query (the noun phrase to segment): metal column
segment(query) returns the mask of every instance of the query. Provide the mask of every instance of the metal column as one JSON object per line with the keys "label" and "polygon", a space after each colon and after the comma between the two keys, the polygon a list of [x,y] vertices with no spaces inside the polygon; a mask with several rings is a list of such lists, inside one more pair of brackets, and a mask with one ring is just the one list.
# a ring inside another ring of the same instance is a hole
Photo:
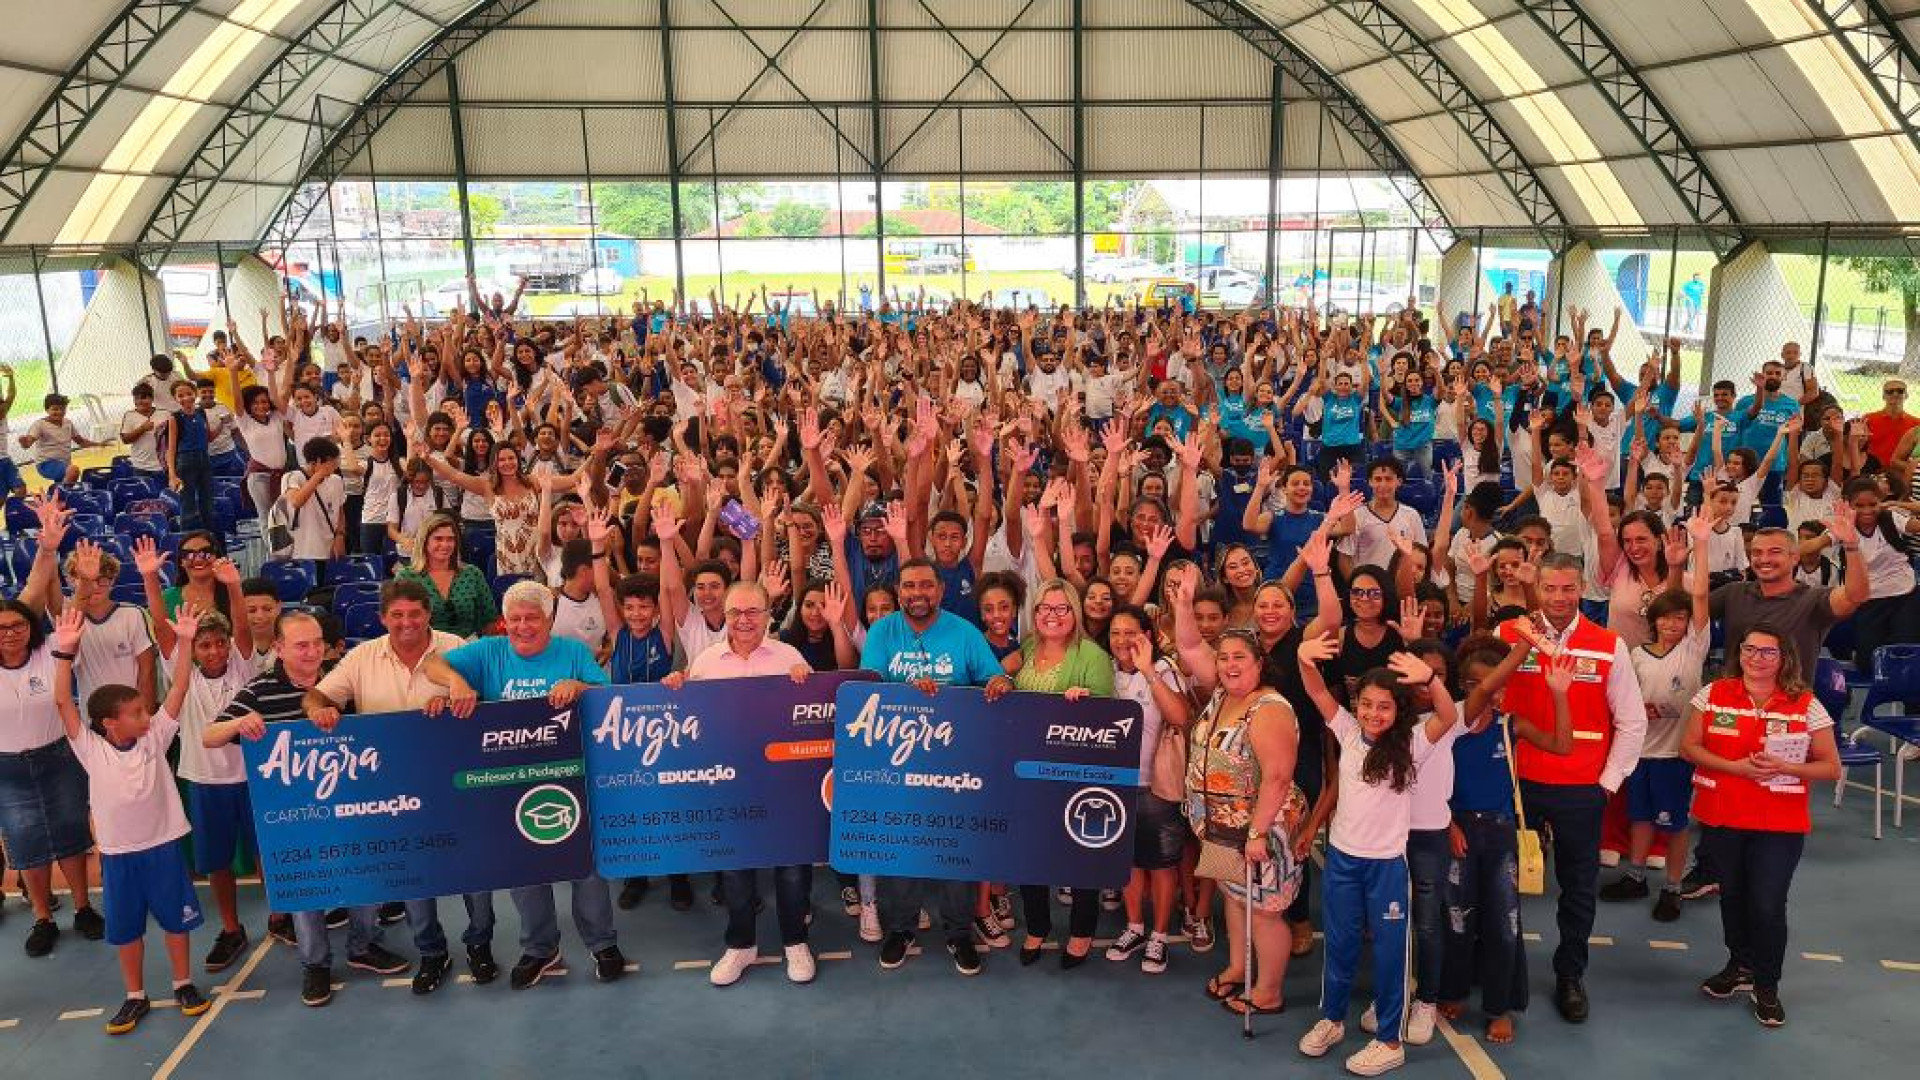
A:
{"label": "metal column", "polygon": [[476,265],[469,199],[468,174],[457,70],[457,65],[449,63],[446,67],[447,94],[461,237],[466,275],[470,279],[476,278]]}
{"label": "metal column", "polygon": [[663,77],[669,193],[671,216],[671,236],[675,262],[675,300],[681,302],[685,301],[685,277],[682,238],[680,183],[680,144],[678,138],[671,37],[670,0],[659,0],[659,36]]}

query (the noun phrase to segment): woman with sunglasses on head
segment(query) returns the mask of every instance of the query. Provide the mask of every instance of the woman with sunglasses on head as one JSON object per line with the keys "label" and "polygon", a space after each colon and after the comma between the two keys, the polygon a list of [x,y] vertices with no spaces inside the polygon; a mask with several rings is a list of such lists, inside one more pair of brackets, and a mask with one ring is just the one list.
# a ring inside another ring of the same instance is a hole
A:
{"label": "woman with sunglasses on head", "polygon": [[[1026,692],[1061,694],[1071,703],[1089,696],[1110,697],[1114,691],[1114,659],[1083,632],[1079,596],[1069,581],[1052,577],[1037,587],[1033,607],[1033,628],[1022,643],[1020,669],[1013,676],[1015,688]],[[1069,938],[1061,952],[1062,968],[1078,967],[1089,956],[1100,913],[1099,890],[1072,888]],[[1038,959],[1052,928],[1050,890],[1040,885],[1021,886],[1026,936],[1020,952],[1021,964],[1030,965]]]}
{"label": "woman with sunglasses on head", "polygon": [[1744,990],[1749,994],[1754,1015],[1764,1027],[1782,1027],[1787,1016],[1777,994],[1787,940],[1787,896],[1810,829],[1810,782],[1842,779],[1833,720],[1805,683],[1796,654],[1784,630],[1762,622],[1729,647],[1727,676],[1702,687],[1690,703],[1679,752],[1696,767],[1692,815],[1702,823],[1701,848],[1718,872],[1724,937],[1730,957],[1721,971],[1700,984],[1708,996],[1725,1000]]}

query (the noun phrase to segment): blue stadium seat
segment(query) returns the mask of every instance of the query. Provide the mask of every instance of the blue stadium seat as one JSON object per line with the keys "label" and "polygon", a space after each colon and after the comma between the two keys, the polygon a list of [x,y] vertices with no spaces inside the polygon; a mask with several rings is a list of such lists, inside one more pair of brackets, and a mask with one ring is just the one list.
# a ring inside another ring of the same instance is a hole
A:
{"label": "blue stadium seat", "polygon": [[343,606],[336,602],[334,610],[341,620],[344,636],[365,639],[378,637],[386,632],[380,620],[380,610],[377,600],[372,602],[358,602]]}
{"label": "blue stadium seat", "polygon": [[1758,503],[1754,506],[1751,516],[1751,522],[1757,528],[1786,528],[1788,523],[1784,506]]}
{"label": "blue stadium seat", "polygon": [[299,603],[315,585],[312,571],[305,563],[284,561],[269,561],[260,568],[260,576],[273,583],[283,604]]}
{"label": "blue stadium seat", "polygon": [[143,585],[137,582],[130,584],[115,582],[110,591],[110,595],[114,602],[128,604],[139,607],[144,607],[147,603]]}
{"label": "blue stadium seat", "polygon": [[366,564],[347,559],[334,559],[327,563],[325,573],[326,580],[331,584],[338,585],[349,583],[377,581],[379,576]]}
{"label": "blue stadium seat", "polygon": [[5,502],[4,516],[6,529],[9,534],[16,536],[35,531],[39,528],[39,519],[33,510],[21,499],[9,497]]}
{"label": "blue stadium seat", "polygon": [[365,602],[377,602],[383,582],[375,579],[367,579],[338,583],[335,588],[334,598],[336,607],[343,607],[350,604]]}

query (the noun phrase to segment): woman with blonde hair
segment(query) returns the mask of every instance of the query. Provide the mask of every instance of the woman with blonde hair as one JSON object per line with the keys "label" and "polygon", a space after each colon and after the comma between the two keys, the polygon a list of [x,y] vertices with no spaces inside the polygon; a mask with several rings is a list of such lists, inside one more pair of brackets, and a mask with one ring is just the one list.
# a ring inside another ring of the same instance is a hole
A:
{"label": "woman with blonde hair", "polygon": [[416,581],[428,592],[431,628],[466,638],[476,637],[500,615],[491,587],[480,568],[462,561],[460,522],[448,512],[435,512],[423,522],[414,539],[412,561],[397,568],[395,579]]}

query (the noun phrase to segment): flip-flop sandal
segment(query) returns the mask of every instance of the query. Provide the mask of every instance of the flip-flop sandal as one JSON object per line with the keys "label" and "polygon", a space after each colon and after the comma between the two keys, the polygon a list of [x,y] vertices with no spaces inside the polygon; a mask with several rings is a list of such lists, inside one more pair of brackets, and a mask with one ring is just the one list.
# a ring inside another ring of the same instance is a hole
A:
{"label": "flip-flop sandal", "polygon": [[1278,1015],[1284,1012],[1286,1007],[1284,1000],[1280,1005],[1270,1008],[1256,1006],[1249,1000],[1236,997],[1221,1000],[1222,1007],[1237,1015],[1245,1015],[1249,1013],[1256,1016],[1273,1015]]}
{"label": "flip-flop sandal", "polygon": [[1208,997],[1217,1001],[1227,1001],[1238,997],[1244,989],[1244,982],[1221,982],[1217,976],[1210,979],[1206,985],[1205,991]]}

